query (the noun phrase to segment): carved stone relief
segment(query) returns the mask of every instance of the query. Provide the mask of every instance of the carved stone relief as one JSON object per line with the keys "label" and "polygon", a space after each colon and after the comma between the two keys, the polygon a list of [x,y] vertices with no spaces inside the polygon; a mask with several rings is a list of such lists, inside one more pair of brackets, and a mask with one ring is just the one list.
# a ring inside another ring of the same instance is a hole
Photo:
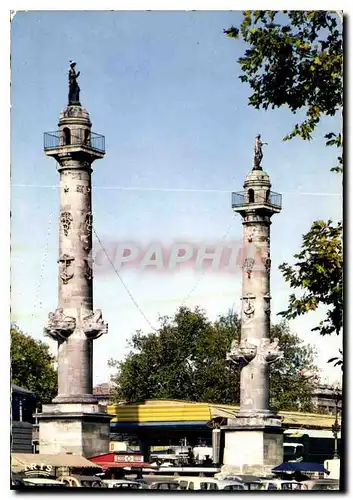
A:
{"label": "carved stone relief", "polygon": [[267,236],[260,236],[259,239],[260,242],[268,242],[268,243],[270,242],[270,238]]}
{"label": "carved stone relief", "polygon": [[256,229],[254,227],[250,227],[248,231],[247,239],[250,244],[253,240],[256,234]]}
{"label": "carved stone relief", "polygon": [[77,185],[76,188],[76,192],[84,193],[85,194],[89,194],[91,190],[90,186],[81,185]]}
{"label": "carved stone relief", "polygon": [[231,344],[231,348],[229,353],[227,353],[227,357],[226,359],[231,361],[242,366],[248,363],[256,356],[257,348],[256,346],[247,342],[247,338],[239,343],[237,339],[234,339]]}
{"label": "carved stone relief", "polygon": [[265,268],[268,275],[270,275],[271,269],[271,259],[269,258],[267,258],[265,262]]}
{"label": "carved stone relief", "polygon": [[49,313],[48,318],[48,323],[46,328],[44,328],[44,334],[50,337],[54,340],[65,340],[71,334],[72,334],[76,327],[76,319],[72,317],[64,316],[63,309],[59,308],[53,313]]}
{"label": "carved stone relief", "polygon": [[256,299],[255,295],[249,294],[242,298],[242,310],[244,314],[247,319],[251,319],[254,317],[255,309],[255,299]]}
{"label": "carved stone relief", "polygon": [[86,214],[85,223],[88,234],[90,234],[92,233],[92,229],[93,219],[92,212],[89,212]]}
{"label": "carved stone relief", "polygon": [[270,222],[270,217],[265,215],[253,214],[251,213],[244,216],[244,221],[249,223],[250,222],[263,222],[267,223]]}
{"label": "carved stone relief", "polygon": [[271,311],[270,306],[270,302],[271,298],[270,295],[265,295],[264,298],[264,311],[268,317],[270,317]]}
{"label": "carved stone relief", "polygon": [[85,263],[85,267],[84,274],[87,280],[92,280],[93,276],[93,273],[92,268],[89,261],[86,258]]}
{"label": "carved stone relief", "polygon": [[80,237],[83,247],[86,252],[90,252],[92,241],[91,243],[92,225],[92,213],[90,212],[86,212],[86,214],[80,227],[81,232]]}
{"label": "carved stone relief", "polygon": [[68,282],[74,275],[73,271],[70,269],[73,261],[75,260],[75,258],[66,254],[65,254],[59,259],[60,267],[60,276],[63,282],[63,284],[67,284]]}
{"label": "carved stone relief", "polygon": [[251,273],[254,265],[255,260],[252,258],[247,258],[244,260],[243,267],[243,271],[247,273],[249,279],[251,277]]}
{"label": "carved stone relief", "polygon": [[76,180],[82,180],[82,174],[80,172],[76,172],[70,171],[71,172],[67,172],[67,174],[71,179]]}
{"label": "carved stone relief", "polygon": [[68,233],[70,229],[71,224],[73,220],[73,218],[70,212],[64,211],[63,213],[62,211],[60,218],[63,229],[65,236],[68,236]]}
{"label": "carved stone relief", "polygon": [[101,310],[98,309],[93,313],[87,316],[83,320],[82,325],[82,329],[88,338],[93,339],[97,338],[104,334],[108,332],[108,324],[104,323]]}
{"label": "carved stone relief", "polygon": [[284,354],[280,350],[279,345],[279,341],[276,337],[271,343],[270,339],[265,338],[261,340],[260,345],[257,350],[257,355],[259,363],[266,363],[270,364],[282,358]]}

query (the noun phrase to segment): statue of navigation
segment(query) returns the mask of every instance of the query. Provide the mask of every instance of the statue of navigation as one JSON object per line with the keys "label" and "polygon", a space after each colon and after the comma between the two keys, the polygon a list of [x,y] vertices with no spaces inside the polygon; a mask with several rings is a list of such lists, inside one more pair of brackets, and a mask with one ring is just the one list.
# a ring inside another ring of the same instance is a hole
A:
{"label": "statue of navigation", "polygon": [[75,71],[76,62],[72,61],[70,61],[70,68],[68,73],[69,79],[69,89],[68,104],[71,105],[80,105],[79,95],[80,91],[80,88],[77,82],[77,78],[79,77],[80,73]]}
{"label": "statue of navigation", "polygon": [[267,145],[269,143],[262,142],[261,139],[261,134],[257,135],[255,140],[254,155],[254,169],[257,169],[262,170],[261,163],[263,157],[262,148],[263,145]]}

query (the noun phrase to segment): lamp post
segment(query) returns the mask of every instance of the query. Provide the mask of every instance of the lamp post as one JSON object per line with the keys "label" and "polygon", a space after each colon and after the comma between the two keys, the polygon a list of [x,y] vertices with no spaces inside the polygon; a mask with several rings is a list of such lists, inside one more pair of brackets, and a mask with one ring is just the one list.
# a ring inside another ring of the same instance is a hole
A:
{"label": "lamp post", "polygon": [[335,421],[333,425],[332,426],[332,430],[334,438],[334,453],[333,457],[334,459],[338,459],[339,458],[338,449],[338,434],[340,431],[341,427],[338,422],[338,414],[339,402],[341,398],[341,396],[338,388],[336,388],[335,395]]}

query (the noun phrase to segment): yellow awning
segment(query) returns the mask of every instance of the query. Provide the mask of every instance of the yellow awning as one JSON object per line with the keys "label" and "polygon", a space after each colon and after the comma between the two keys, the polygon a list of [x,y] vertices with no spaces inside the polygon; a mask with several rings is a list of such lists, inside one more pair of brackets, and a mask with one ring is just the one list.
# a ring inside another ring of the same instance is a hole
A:
{"label": "yellow awning", "polygon": [[[118,404],[112,404],[107,407],[108,414],[113,415],[111,423],[121,423],[125,422],[134,423],[161,422],[208,422],[213,419],[218,417],[227,418],[234,418],[239,409],[239,405],[227,405],[211,404],[199,402],[192,402],[176,400],[147,400],[140,403]],[[285,411],[279,412],[279,416],[283,417],[283,425],[286,427],[301,427],[323,429],[330,429],[334,421],[334,417],[330,415],[326,415],[300,412],[292,412]]]}

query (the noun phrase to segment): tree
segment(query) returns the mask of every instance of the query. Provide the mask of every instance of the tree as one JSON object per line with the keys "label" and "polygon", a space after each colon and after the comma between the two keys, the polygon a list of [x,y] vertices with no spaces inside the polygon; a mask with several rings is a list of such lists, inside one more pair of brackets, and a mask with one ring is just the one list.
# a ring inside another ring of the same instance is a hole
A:
{"label": "tree", "polygon": [[271,365],[270,366],[270,405],[273,410],[278,411],[282,410],[295,411],[316,411],[312,401],[313,391],[318,382],[318,370],[315,364],[315,358],[316,352],[311,345],[306,345],[297,335],[292,333],[287,322],[283,321],[277,325],[273,325],[271,329],[271,338],[278,338],[284,357]]}
{"label": "tree", "polygon": [[[240,28],[232,26],[224,31],[229,37],[242,40],[250,45],[243,57],[238,59],[242,72],[240,76],[241,81],[249,83],[253,93],[249,99],[249,104],[257,109],[288,107],[291,112],[305,111],[305,119],[295,125],[294,129],[285,136],[284,141],[297,136],[309,141],[322,116],[334,116],[338,111],[342,112],[343,98],[343,54],[342,19],[341,12],[317,11],[245,11]],[[342,172],[343,166],[343,117],[342,115],[341,131],[329,132],[325,135],[327,146],[336,146],[342,149],[338,159],[338,166],[332,167],[333,171]]]}
{"label": "tree", "polygon": [[55,366],[55,358],[50,354],[48,345],[23,333],[15,323],[11,327],[11,379],[14,384],[32,391],[36,394],[38,404],[49,403],[57,395],[57,374]]}
{"label": "tree", "polygon": [[312,331],[319,331],[321,335],[327,335],[333,333],[340,334],[343,322],[343,270],[342,247],[342,225],[340,221],[336,227],[329,219],[327,223],[323,221],[314,222],[309,232],[303,236],[303,240],[301,252],[293,256],[298,261],[291,267],[285,262],[279,267],[283,274],[286,281],[290,284],[291,288],[300,288],[304,290],[304,294],[299,299],[293,293],[289,299],[289,305],[286,311],[279,313],[288,319],[293,318],[312,310],[316,310],[320,304],[324,304],[328,308],[325,320],[320,322]]}
{"label": "tree", "polygon": [[[208,320],[203,310],[197,308],[193,311],[181,306],[173,317],[160,317],[160,327],[157,332],[144,335],[139,330],[129,343],[131,350],[122,362],[110,360],[109,365],[118,369],[114,379],[116,387],[115,400],[119,401],[124,400],[129,402],[150,399],[181,399],[191,401],[200,401],[212,403],[235,404],[239,402],[240,386],[240,370],[233,364],[225,360],[233,339],[240,338],[241,326],[239,317],[231,311],[226,316],[220,316],[213,324]],[[278,337],[280,345],[285,349],[285,358],[272,366],[270,370],[270,385],[273,396],[271,402],[274,408],[293,410],[301,408],[308,410],[312,409],[311,401],[312,383],[299,373],[303,367],[316,371],[313,361],[315,351],[309,346],[303,346],[301,341],[297,336],[290,333],[287,324],[283,322],[271,329],[271,338]]]}

